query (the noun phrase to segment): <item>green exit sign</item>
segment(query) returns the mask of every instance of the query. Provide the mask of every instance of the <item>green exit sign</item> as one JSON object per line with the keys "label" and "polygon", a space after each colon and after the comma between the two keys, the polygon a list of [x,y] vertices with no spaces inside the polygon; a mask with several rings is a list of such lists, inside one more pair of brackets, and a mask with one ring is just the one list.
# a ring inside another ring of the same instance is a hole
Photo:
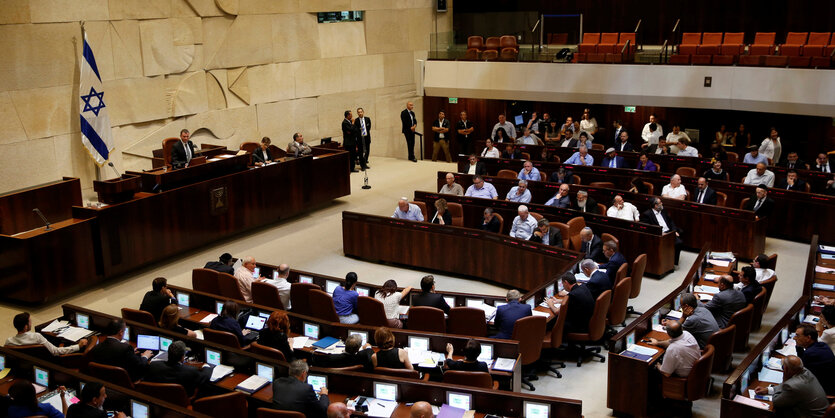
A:
{"label": "green exit sign", "polygon": [[457,104],[458,102],[458,98],[456,98],[450,97],[449,99],[449,103],[452,104]]}
{"label": "green exit sign", "polygon": [[624,109],[625,112],[628,113],[635,113],[636,111],[636,107],[634,106],[625,106]]}

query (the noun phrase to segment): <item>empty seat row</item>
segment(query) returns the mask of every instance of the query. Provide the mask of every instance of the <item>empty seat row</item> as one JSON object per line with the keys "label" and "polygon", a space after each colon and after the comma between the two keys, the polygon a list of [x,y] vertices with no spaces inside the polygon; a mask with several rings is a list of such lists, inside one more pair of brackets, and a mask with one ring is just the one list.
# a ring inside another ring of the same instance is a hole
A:
{"label": "empty seat row", "polygon": [[[637,49],[636,40],[636,35],[633,31],[624,33],[584,33],[582,41],[578,46],[578,52],[575,56],[575,62],[610,63],[629,62],[633,60],[634,54]],[[624,50],[627,44],[630,46]]]}
{"label": "empty seat row", "polygon": [[831,32],[789,32],[784,43],[777,46],[775,42],[776,36],[775,32],[758,32],[752,44],[748,45],[748,54],[744,55],[745,49],[743,32],[728,33],[716,32],[705,33],[682,33],[682,40],[677,49],[677,54],[671,56],[669,62],[673,64],[714,65],[731,65],[735,64],[752,66],[797,67],[819,67],[828,68],[831,63],[830,57],[835,46]]}
{"label": "empty seat row", "polygon": [[490,50],[497,51],[507,48],[512,48],[518,50],[518,44],[515,36],[509,35],[498,37],[488,37],[485,43],[483,36],[472,36],[468,37],[467,48],[470,49],[476,49],[481,52]]}

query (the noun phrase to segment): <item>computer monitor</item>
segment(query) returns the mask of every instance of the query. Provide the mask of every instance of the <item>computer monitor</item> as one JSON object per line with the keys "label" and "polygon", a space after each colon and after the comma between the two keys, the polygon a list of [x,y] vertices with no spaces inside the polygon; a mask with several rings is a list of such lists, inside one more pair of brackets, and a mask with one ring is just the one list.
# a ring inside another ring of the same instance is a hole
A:
{"label": "computer monitor", "polygon": [[205,350],[205,355],[206,363],[211,365],[216,366],[220,365],[222,359],[220,351],[213,350],[207,347]]}
{"label": "computer monitor", "polygon": [[554,296],[555,292],[555,286],[553,283],[545,288],[545,294],[546,298],[549,298]]}
{"label": "computer monitor", "polygon": [[49,386],[49,371],[45,369],[35,366],[34,369],[34,383],[35,383],[46,388],[50,387]]}
{"label": "computer monitor", "polygon": [[531,297],[525,302],[533,309],[537,308],[536,307],[535,297]]}
{"label": "computer monitor", "polygon": [[260,267],[255,267],[255,269],[253,271],[252,276],[256,278],[260,277]]}
{"label": "computer monitor", "polygon": [[5,357],[4,355],[0,355],[0,371],[4,370],[5,368]]}
{"label": "computer monitor", "polygon": [[279,274],[278,270],[273,270],[272,279],[274,280],[278,280]]}
{"label": "computer monitor", "polygon": [[323,375],[315,375],[309,374],[307,378],[307,383],[311,385],[316,393],[319,393],[322,388],[327,386],[327,377]]}
{"label": "computer monitor", "polygon": [[160,346],[160,341],[159,336],[137,334],[137,348],[140,350],[149,350],[158,351]]}
{"label": "computer monitor", "polygon": [[477,308],[484,304],[484,300],[482,299],[475,299],[467,298],[466,301],[466,306],[469,307],[475,307]]}
{"label": "computer monitor", "polygon": [[524,123],[524,116],[522,115],[516,115],[514,119],[515,125],[523,125]]}
{"label": "computer monitor", "polygon": [[86,384],[84,381],[79,381],[79,392],[77,393],[81,393],[83,390]]}
{"label": "computer monitor", "polygon": [[631,345],[635,344],[635,332],[632,332],[628,334],[626,338],[626,343],[627,347],[631,346]]}
{"label": "computer monitor", "polygon": [[257,314],[261,317],[266,318],[264,319],[269,319],[271,312],[265,311],[261,311]]}
{"label": "computer monitor", "polygon": [[349,330],[348,333],[349,336],[356,334],[359,335],[362,340],[362,345],[366,344],[368,340],[368,333],[365,331]]}
{"label": "computer monitor", "polygon": [[256,362],[256,374],[261,377],[268,380],[268,381],[272,382],[274,378],[274,367],[260,362]]}
{"label": "computer monitor", "polygon": [[368,288],[362,287],[356,287],[356,290],[359,296],[362,296],[369,297],[370,291]]}
{"label": "computer monitor", "polygon": [[305,283],[312,284],[313,282],[313,278],[309,276],[299,276],[299,282],[301,283]]}
{"label": "computer monitor", "polygon": [[89,315],[80,313],[76,313],[76,325],[81,328],[88,329],[89,329]]}
{"label": "computer monitor", "polygon": [[224,304],[224,302],[222,302],[216,301],[216,314],[220,315],[222,311]]}
{"label": "computer monitor", "polygon": [[135,400],[131,400],[131,418],[149,418],[149,405],[139,402]]}
{"label": "computer monitor", "polygon": [[429,346],[430,340],[428,337],[408,336],[408,343],[410,348],[418,350],[429,351]]}
{"label": "computer monitor", "polygon": [[249,315],[248,319],[246,323],[245,328],[252,330],[259,331],[264,328],[265,322],[266,322],[266,318],[259,316],[253,315]]}
{"label": "computer monitor", "polygon": [[314,339],[319,339],[319,325],[305,322],[303,325],[304,336]]}
{"label": "computer monitor", "polygon": [[170,346],[173,342],[173,340],[172,339],[160,336],[159,341],[159,346],[161,351],[163,351],[167,352]]}
{"label": "computer monitor", "polygon": [[673,310],[678,311],[682,308],[681,307],[680,297],[675,297],[673,303]]}
{"label": "computer monitor", "polygon": [[331,294],[333,294],[334,290],[341,285],[340,284],[340,283],[331,280],[327,280],[326,283],[326,293]]}
{"label": "computer monitor", "polygon": [[443,298],[450,307],[455,307],[455,298],[452,296],[444,296]]}
{"label": "computer monitor", "polygon": [[480,344],[481,348],[481,352],[477,359],[479,361],[483,361],[487,363],[491,362],[493,358],[493,344],[485,344]]}
{"label": "computer monitor", "polygon": [[390,401],[396,401],[397,395],[397,385],[393,384],[378,382],[374,382],[374,397],[378,399]]}
{"label": "computer monitor", "polygon": [[190,295],[187,293],[182,292],[178,292],[177,295],[177,300],[179,305],[184,306],[190,306]]}
{"label": "computer monitor", "polygon": [[523,417],[528,418],[548,418],[550,415],[550,406],[547,404],[538,403],[529,401],[524,401],[524,413]]}
{"label": "computer monitor", "polygon": [[130,327],[128,326],[126,326],[124,331],[122,341],[129,341],[130,339]]}
{"label": "computer monitor", "polygon": [[448,391],[447,394],[447,404],[453,407],[462,409],[466,411],[471,410],[472,402],[472,395],[465,393]]}

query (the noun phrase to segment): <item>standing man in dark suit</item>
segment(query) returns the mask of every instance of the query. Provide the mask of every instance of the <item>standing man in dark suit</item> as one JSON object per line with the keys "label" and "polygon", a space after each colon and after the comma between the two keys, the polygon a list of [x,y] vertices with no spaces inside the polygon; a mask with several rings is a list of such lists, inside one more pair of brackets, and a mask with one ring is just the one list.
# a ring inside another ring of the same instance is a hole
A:
{"label": "standing man in dark suit", "polygon": [[412,306],[427,306],[440,309],[447,313],[449,312],[450,308],[446,301],[443,299],[442,295],[434,293],[435,287],[434,277],[431,275],[426,275],[421,280],[421,293],[412,297]]}
{"label": "standing man in dark suit", "polygon": [[674,262],[678,266],[681,249],[683,245],[683,241],[680,237],[682,230],[676,226],[665,209],[663,208],[663,204],[660,198],[655,197],[650,200],[651,208],[641,214],[641,222],[653,225],[657,225],[662,227],[662,234],[671,231],[676,233]]}
{"label": "standing man in dark suit", "polygon": [[603,242],[603,250],[604,256],[608,258],[607,262],[599,265],[600,269],[605,269],[613,288],[616,284],[616,280],[617,272],[621,265],[628,263],[626,259],[618,250],[618,244],[614,241],[610,241]]}
{"label": "standing man in dark suit", "polygon": [[521,294],[518,290],[512,289],[507,292],[506,296],[507,304],[498,307],[496,313],[494,322],[499,331],[493,338],[508,339],[512,337],[515,322],[519,319],[533,315],[530,305],[520,303]]}
{"label": "standing man in dark suit", "polygon": [[156,277],[152,283],[152,290],[147,292],[144,296],[139,309],[150,313],[154,316],[155,321],[159,321],[162,312],[164,308],[171,304],[176,304],[176,300],[171,290],[167,288],[167,279],[163,277]]}
{"label": "standing man in dark suit", "polygon": [[225,253],[219,257],[219,261],[213,261],[207,262],[204,268],[214,270],[220,272],[229,274],[234,276],[234,269],[231,262],[232,258],[231,254]]}
{"label": "standing man in dark suit", "polygon": [[400,116],[402,125],[402,132],[404,135],[406,140],[408,155],[408,159],[414,162],[417,162],[414,152],[415,136],[415,131],[417,123],[415,115],[413,111],[414,106],[412,102],[407,102],[406,108],[402,111]]}
{"label": "standing man in dark suit", "polygon": [[364,109],[360,107],[361,108],[357,108],[357,117],[354,123],[359,136],[360,140],[358,141],[362,151],[362,155],[361,158],[366,162],[366,168],[369,168],[368,162],[369,158],[371,137],[370,133],[371,129],[371,122],[370,118],[364,115]]}
{"label": "standing man in dark suit", "polygon": [[614,120],[613,123],[614,136],[612,138],[612,144],[617,146],[621,141],[621,134],[624,130],[624,129],[620,120]]}
{"label": "standing man in dark suit", "polygon": [[458,151],[459,154],[472,154],[473,140],[472,134],[474,131],[474,126],[472,122],[467,119],[467,112],[463,110],[460,114],[460,119],[456,125],[456,131],[458,135],[458,143],[461,147]]}
{"label": "standing man in dark suit", "polygon": [[350,160],[349,165],[351,169],[351,172],[357,172],[355,165],[358,158],[363,172],[366,168],[366,165],[359,147],[359,134],[353,122],[353,116],[351,110],[346,110],[344,113],[344,118],[342,122],[343,140],[343,145],[350,154]]}
{"label": "standing man in dark suit", "polygon": [[175,143],[172,148],[172,159],[171,163],[173,168],[182,168],[188,165],[188,164],[195,155],[195,149],[194,145],[190,139],[190,132],[186,129],[182,129],[180,133],[180,140]]}
{"label": "standing man in dark suit", "polygon": [[140,355],[131,345],[122,341],[124,337],[125,325],[122,319],[112,319],[104,331],[109,335],[105,340],[94,347],[89,353],[90,360],[97,363],[118,367],[125,369],[133,382],[141,378],[147,368],[149,359],[152,357],[153,353],[147,350]]}
{"label": "standing man in dark suit", "polygon": [[827,395],[835,394],[835,355],[826,343],[818,340],[818,333],[814,325],[803,323],[797,326],[795,335],[797,356],[802,360],[805,367],[811,371],[817,378]]}
{"label": "standing man in dark suit", "polygon": [[765,218],[769,216],[773,210],[774,205],[774,201],[767,196],[768,193],[766,184],[759,184],[756,189],[756,193],[754,197],[749,199],[744,208],[745,210],[749,210],[755,212],[755,218],[758,219]]}
{"label": "standing man in dark suit", "polygon": [[545,300],[553,313],[558,316],[561,312],[566,313],[564,333],[584,333],[588,332],[589,322],[593,314],[596,300],[588,286],[578,285],[575,276],[569,272],[565,272],[561,278],[564,290],[559,292],[559,298],[553,297]]}
{"label": "standing man in dark suit", "polygon": [[778,189],[806,192],[806,182],[799,179],[796,170],[790,169],[787,173],[787,178],[779,183],[777,186]]}
{"label": "standing man in dark suit", "polygon": [[717,203],[717,196],[714,190],[708,186],[706,178],[700,177],[697,181],[697,189],[693,196],[694,201],[698,203],[714,205],[718,204]]}
{"label": "standing man in dark suit", "polygon": [[186,392],[187,396],[193,395],[195,391],[207,382],[211,375],[211,368],[205,367],[198,369],[193,366],[182,364],[187,348],[183,341],[176,341],[168,347],[168,358],[164,361],[157,361],[151,362],[143,381],[158,383],[174,383],[182,385]]}
{"label": "standing man in dark suit", "polygon": [[327,409],[329,405],[328,391],[326,387],[322,387],[318,398],[311,385],[307,383],[308,367],[307,363],[303,360],[296,360],[290,363],[288,376],[276,379],[273,384],[273,403],[276,408],[281,410],[302,412],[306,417],[313,418],[325,418]]}
{"label": "standing man in dark suit", "polygon": [[603,263],[607,261],[606,257],[603,254],[602,240],[594,234],[591,228],[585,227],[581,232],[581,251],[585,253],[585,257],[599,263]]}
{"label": "standing man in dark suit", "polygon": [[593,260],[586,258],[580,264],[580,269],[583,274],[591,279],[585,284],[590,290],[592,295],[595,300],[606,290],[611,290],[613,287],[607,274],[599,270],[597,263]]}

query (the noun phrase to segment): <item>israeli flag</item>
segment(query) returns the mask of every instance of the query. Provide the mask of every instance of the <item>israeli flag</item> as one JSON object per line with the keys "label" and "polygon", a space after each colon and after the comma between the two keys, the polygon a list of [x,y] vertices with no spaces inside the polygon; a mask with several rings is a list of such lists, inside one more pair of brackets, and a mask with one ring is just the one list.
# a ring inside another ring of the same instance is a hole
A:
{"label": "israeli flag", "polygon": [[88,43],[85,31],[80,73],[80,124],[83,146],[100,167],[109,160],[110,152],[114,149],[111,127],[106,105],[101,79],[92,50]]}

